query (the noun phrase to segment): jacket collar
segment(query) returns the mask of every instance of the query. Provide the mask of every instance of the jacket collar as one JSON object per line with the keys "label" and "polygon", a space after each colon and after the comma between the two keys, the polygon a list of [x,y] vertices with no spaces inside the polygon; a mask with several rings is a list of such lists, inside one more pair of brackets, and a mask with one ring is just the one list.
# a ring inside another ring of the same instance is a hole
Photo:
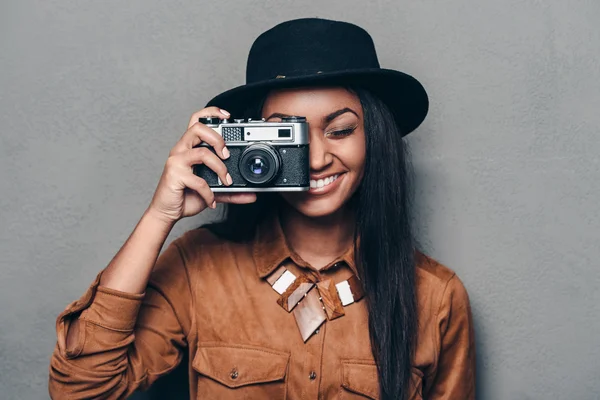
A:
{"label": "jacket collar", "polygon": [[[265,219],[258,224],[252,247],[253,257],[259,277],[263,278],[269,275],[285,261],[289,258],[297,265],[308,269],[314,269],[297,254],[290,247],[283,232],[279,216],[279,210],[275,209],[267,215]],[[358,275],[356,264],[354,258],[354,246],[351,244],[347,250],[324,267],[319,270],[322,271],[339,266],[342,262],[348,265],[354,274]]]}

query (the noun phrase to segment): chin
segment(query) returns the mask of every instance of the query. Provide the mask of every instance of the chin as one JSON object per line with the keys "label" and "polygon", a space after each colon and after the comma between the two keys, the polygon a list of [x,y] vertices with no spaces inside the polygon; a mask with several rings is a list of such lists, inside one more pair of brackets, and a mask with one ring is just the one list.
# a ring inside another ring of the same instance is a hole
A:
{"label": "chin", "polygon": [[288,205],[304,216],[311,218],[323,218],[334,214],[342,208],[345,202],[341,201],[341,199],[321,198],[320,199],[304,193],[289,193],[282,196]]}

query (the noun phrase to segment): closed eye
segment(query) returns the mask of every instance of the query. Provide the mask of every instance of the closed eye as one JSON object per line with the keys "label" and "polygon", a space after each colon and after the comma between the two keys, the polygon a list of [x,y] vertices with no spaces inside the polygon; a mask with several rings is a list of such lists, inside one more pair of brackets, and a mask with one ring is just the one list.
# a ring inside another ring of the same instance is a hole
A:
{"label": "closed eye", "polygon": [[328,137],[341,138],[347,136],[348,136],[354,132],[357,127],[358,126],[356,126],[348,128],[339,130],[337,130],[325,133],[325,136]]}

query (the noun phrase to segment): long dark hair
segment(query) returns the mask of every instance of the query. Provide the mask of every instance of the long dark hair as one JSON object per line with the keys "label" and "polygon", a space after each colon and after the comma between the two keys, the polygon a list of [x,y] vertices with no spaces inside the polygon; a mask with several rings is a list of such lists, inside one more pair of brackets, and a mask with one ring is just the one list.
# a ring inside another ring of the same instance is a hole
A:
{"label": "long dark hair", "polygon": [[[412,362],[416,340],[417,324],[415,285],[415,246],[411,225],[411,201],[412,185],[408,146],[402,138],[391,112],[382,101],[366,89],[356,87],[347,89],[358,95],[363,108],[366,143],[366,161],[363,179],[351,202],[355,211],[356,221],[354,246],[359,275],[364,285],[369,316],[369,328],[372,351],[378,368],[381,399],[408,399]],[[223,222],[207,226],[215,233],[233,240],[245,240],[252,237],[257,223],[282,200],[280,196],[272,194],[259,195],[256,202],[248,205],[228,205]],[[255,108],[253,116],[261,116]],[[257,105],[262,110],[262,100]],[[360,237],[360,247],[356,244]]]}

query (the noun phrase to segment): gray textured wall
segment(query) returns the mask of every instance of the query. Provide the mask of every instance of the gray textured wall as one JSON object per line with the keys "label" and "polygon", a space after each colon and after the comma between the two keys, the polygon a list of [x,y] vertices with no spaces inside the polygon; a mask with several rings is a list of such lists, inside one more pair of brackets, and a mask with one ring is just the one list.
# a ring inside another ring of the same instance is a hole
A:
{"label": "gray textured wall", "polygon": [[[458,272],[470,293],[476,325],[479,399],[592,399],[600,397],[600,328],[599,213],[600,41],[600,4],[599,0],[407,1],[265,1],[257,3],[222,0],[217,2],[140,0],[130,1],[20,0],[0,5],[0,265],[0,386],[2,399],[47,399],[47,367],[55,341],[54,318],[71,301],[79,297],[98,271],[108,263],[132,230],[150,200],[169,150],[185,129],[189,115],[213,95],[243,81],[246,55],[252,41],[260,32],[285,19],[304,16],[328,17],[360,23],[374,36],[383,66],[404,69],[421,79],[431,96],[431,113],[422,127],[409,138],[416,166],[419,237],[427,252]],[[212,215],[180,221],[169,240]]]}

